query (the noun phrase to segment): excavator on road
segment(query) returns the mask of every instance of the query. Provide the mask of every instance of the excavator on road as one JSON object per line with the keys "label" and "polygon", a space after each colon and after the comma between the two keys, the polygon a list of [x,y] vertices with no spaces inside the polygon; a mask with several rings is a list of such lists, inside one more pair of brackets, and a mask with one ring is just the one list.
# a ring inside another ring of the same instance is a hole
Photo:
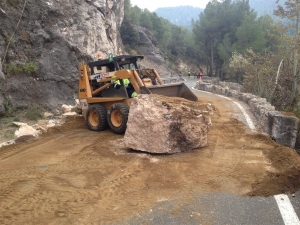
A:
{"label": "excavator on road", "polygon": [[[109,126],[114,133],[121,134],[125,132],[128,118],[130,104],[133,99],[131,95],[133,91],[135,95],[142,94],[155,94],[173,97],[179,97],[194,101],[199,100],[183,82],[169,83],[165,83],[163,79],[159,75],[155,69],[141,69],[138,63],[145,58],[140,55],[125,55],[113,56],[111,55],[107,58],[87,63],[81,63],[79,70],[79,86],[78,95],[82,113],[90,130],[97,131],[105,130]],[[114,88],[116,83],[118,83],[118,88]],[[131,93],[128,90],[130,85]],[[128,80],[131,84],[128,85]]]}

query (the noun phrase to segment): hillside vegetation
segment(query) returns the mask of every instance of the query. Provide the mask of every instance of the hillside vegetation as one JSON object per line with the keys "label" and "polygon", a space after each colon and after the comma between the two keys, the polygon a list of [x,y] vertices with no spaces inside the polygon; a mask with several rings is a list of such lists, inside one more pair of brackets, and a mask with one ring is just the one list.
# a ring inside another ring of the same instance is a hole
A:
{"label": "hillside vegetation", "polygon": [[[200,13],[204,11],[204,9],[196,7],[188,6],[178,6],[174,7],[161,7],[155,10],[155,12],[158,16],[166,19],[172,23],[173,24],[178,26],[182,26],[189,29],[192,29],[192,23],[193,19],[195,21],[199,19],[199,17]],[[258,16],[262,16],[267,14],[273,17],[273,13],[277,6],[276,0],[249,0],[249,4],[251,8],[252,9],[256,12]],[[279,0],[279,4],[284,5],[285,0]]]}
{"label": "hillside vegetation", "polygon": [[155,13],[159,16],[166,19],[172,23],[172,24],[185,27],[191,30],[192,28],[192,20],[196,21],[199,17],[199,13],[203,12],[203,9],[195,7],[189,6],[180,6],[176,7],[169,7],[159,8],[155,10]]}
{"label": "hillside vegetation", "polygon": [[[300,16],[300,3],[290,0],[276,4],[272,1],[265,1],[225,0],[221,2],[214,0],[210,1],[198,17],[192,24],[192,30],[174,25],[169,21],[146,9],[142,10],[136,6],[132,7],[129,0],[125,0],[125,17],[121,29],[121,34],[123,42],[128,49],[134,49],[139,41],[139,34],[132,26],[137,25],[147,28],[157,39],[157,45],[168,58],[170,67],[176,67],[178,61],[183,61],[190,65],[191,73],[202,71],[206,75],[243,84],[245,91],[265,98],[280,110],[293,110],[297,113],[299,95],[298,90],[299,77],[298,54],[299,43],[298,36],[294,35],[298,32],[298,23]],[[252,8],[254,6],[261,9],[267,6],[275,12],[273,15],[262,15]],[[283,24],[276,21],[288,21]]]}

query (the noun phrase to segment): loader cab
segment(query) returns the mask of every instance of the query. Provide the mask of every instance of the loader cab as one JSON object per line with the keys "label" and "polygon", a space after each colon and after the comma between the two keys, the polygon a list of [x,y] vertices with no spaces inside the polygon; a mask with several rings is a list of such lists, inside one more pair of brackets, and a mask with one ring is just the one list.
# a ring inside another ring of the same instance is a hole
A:
{"label": "loader cab", "polygon": [[94,72],[103,67],[104,67],[106,71],[104,72],[109,72],[116,71],[120,70],[120,66],[123,66],[125,70],[126,69],[138,69],[138,62],[145,58],[143,57],[145,56],[137,55],[122,55],[114,57],[110,60],[111,59],[100,59],[96,61],[88,63],[89,67],[90,67],[91,73],[92,75],[96,73]]}
{"label": "loader cab", "polygon": [[[90,85],[92,92],[98,90],[106,85],[114,82],[113,77],[117,77],[121,74],[119,72],[117,76],[117,72],[121,70],[121,67],[126,70],[134,70],[138,68],[137,62],[143,59],[143,56],[122,55],[114,57],[105,59],[100,59],[96,61],[88,63],[90,70]],[[130,98],[128,90],[125,86],[122,79],[118,80],[121,84],[121,88],[115,89],[113,85],[109,85],[109,88],[103,88],[103,90],[93,94],[93,97],[112,98],[119,98],[126,99]],[[127,74],[132,72],[128,71]],[[126,71],[123,72],[126,73]]]}

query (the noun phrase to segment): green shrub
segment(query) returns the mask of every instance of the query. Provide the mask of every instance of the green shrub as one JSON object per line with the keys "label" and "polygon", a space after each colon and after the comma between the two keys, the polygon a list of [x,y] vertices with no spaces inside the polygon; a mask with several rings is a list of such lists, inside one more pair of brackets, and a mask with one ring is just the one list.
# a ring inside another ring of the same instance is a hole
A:
{"label": "green shrub", "polygon": [[5,131],[4,138],[11,139],[13,139],[14,135],[16,129],[12,130],[9,130]]}
{"label": "green shrub", "polygon": [[0,125],[7,125],[5,126],[12,124],[14,119],[12,118],[14,117],[4,117],[0,119]]}
{"label": "green shrub", "polygon": [[6,64],[5,66],[7,70],[8,73],[11,74],[18,74],[23,72],[22,67],[19,65],[17,65],[13,63],[11,64]]}
{"label": "green shrub", "polygon": [[5,101],[4,104],[5,111],[4,116],[7,117],[11,117],[15,116],[16,110],[9,101]]}
{"label": "green shrub", "polygon": [[8,2],[7,0],[8,4],[12,6],[13,7],[15,7],[19,2],[19,0],[8,0]]}
{"label": "green shrub", "polygon": [[36,64],[32,61],[28,62],[23,65],[23,71],[28,74],[30,74],[36,72],[38,69],[37,65],[34,65]]}
{"label": "green shrub", "polygon": [[43,109],[41,107],[37,106],[32,106],[28,108],[25,114],[25,117],[31,120],[37,121],[38,119],[42,118]]}
{"label": "green shrub", "polygon": [[11,74],[18,74],[22,73],[31,74],[37,71],[38,70],[38,66],[32,61],[30,61],[20,65],[14,63],[6,64],[5,65],[6,68],[8,73]]}

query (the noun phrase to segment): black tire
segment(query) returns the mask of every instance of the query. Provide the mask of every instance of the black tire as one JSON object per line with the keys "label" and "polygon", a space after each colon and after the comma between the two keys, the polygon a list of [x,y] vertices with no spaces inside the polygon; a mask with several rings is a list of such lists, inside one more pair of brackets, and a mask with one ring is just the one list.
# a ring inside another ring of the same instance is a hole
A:
{"label": "black tire", "polygon": [[107,120],[107,112],[105,108],[102,105],[98,104],[94,104],[90,106],[87,112],[86,120],[88,128],[93,131],[101,131],[107,129],[108,125]]}
{"label": "black tire", "polygon": [[129,111],[129,107],[126,104],[122,103],[116,103],[112,105],[111,105],[108,110],[107,117],[108,123],[110,127],[114,133],[121,134],[125,133],[127,125]]}

